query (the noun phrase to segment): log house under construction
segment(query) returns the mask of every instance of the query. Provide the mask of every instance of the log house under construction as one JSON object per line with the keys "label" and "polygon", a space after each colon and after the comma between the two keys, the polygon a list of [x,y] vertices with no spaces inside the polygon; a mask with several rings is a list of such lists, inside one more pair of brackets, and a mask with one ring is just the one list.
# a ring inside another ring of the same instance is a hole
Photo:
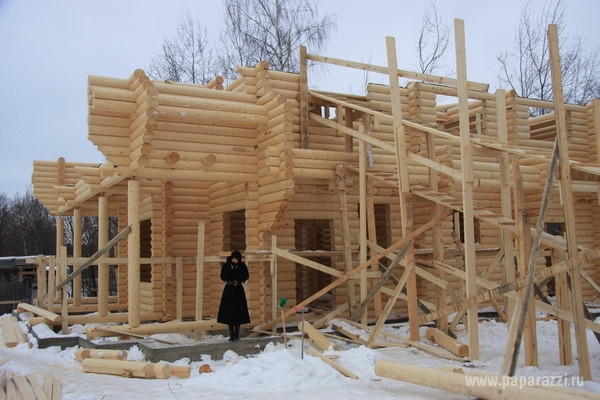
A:
{"label": "log house under construction", "polygon": [[[88,138],[107,159],[101,164],[65,161],[34,161],[33,193],[58,219],[56,256],[39,258],[37,307],[50,311],[39,318],[50,324],[121,323],[89,335],[212,330],[220,327],[215,321],[221,293],[220,264],[232,250],[241,250],[252,275],[246,287],[253,325],[263,330],[273,329],[283,316],[294,319],[295,310],[278,311],[278,300],[285,297],[293,307],[318,303],[325,310],[313,324],[317,327],[338,316],[361,322],[375,322],[371,346],[379,329],[391,316],[408,315],[411,341],[419,341],[419,326],[430,322],[447,334],[462,320],[469,331],[468,358],[479,358],[478,310],[492,306],[511,326],[511,335],[523,335],[527,364],[537,365],[534,308],[558,317],[561,363],[572,363],[571,342],[576,341],[581,376],[591,379],[585,330],[600,333],[600,325],[585,318],[585,301],[595,300],[599,290],[597,269],[600,252],[600,226],[593,223],[600,212],[600,99],[581,106],[563,103],[558,53],[551,45],[554,103],[519,97],[512,91],[489,92],[489,85],[467,80],[463,21],[455,20],[457,78],[433,76],[399,69],[394,38],[386,38],[388,65],[379,66],[313,55],[301,48],[300,74],[272,71],[266,62],[238,69],[239,77],[225,86],[219,76],[205,86],[152,80],[140,69],[127,78],[88,76]],[[308,81],[307,62],[322,62],[389,76],[389,85],[369,84],[363,96],[312,90]],[[81,257],[81,217],[99,217],[99,252],[90,259]],[[81,296],[80,270],[98,264],[97,298]],[[73,255],[64,248],[61,217],[74,216]],[[546,281],[555,279],[556,305],[545,303]],[[108,272],[111,267],[117,272],[117,295],[109,295]],[[108,238],[108,217],[118,217],[119,236]],[[531,106],[549,111],[540,117],[530,117]],[[517,317],[525,313],[524,325]]]}

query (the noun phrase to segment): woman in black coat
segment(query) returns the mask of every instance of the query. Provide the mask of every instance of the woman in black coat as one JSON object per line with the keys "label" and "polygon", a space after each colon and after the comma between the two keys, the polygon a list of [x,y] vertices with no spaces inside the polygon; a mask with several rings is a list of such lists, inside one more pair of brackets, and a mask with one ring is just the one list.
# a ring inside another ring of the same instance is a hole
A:
{"label": "woman in black coat", "polygon": [[228,325],[230,336],[229,341],[239,340],[239,335],[240,325],[251,322],[250,321],[245,293],[242,283],[249,279],[249,274],[247,266],[242,260],[242,254],[238,251],[233,251],[222,267],[220,277],[225,283],[219,309],[217,321]]}

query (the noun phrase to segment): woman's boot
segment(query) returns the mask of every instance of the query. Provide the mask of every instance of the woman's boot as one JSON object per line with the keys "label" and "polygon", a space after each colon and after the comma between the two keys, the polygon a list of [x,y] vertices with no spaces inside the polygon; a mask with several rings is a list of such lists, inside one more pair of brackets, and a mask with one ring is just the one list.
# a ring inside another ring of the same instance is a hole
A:
{"label": "woman's boot", "polygon": [[235,332],[234,325],[229,325],[229,335],[230,333],[229,341],[234,341],[235,339]]}
{"label": "woman's boot", "polygon": [[235,325],[234,328],[234,340],[239,340],[239,337],[240,325]]}

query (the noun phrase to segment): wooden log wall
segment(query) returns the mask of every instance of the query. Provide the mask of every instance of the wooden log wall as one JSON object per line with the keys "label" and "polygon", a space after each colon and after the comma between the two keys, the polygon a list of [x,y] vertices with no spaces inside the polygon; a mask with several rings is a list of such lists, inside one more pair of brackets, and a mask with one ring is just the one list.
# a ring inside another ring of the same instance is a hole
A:
{"label": "wooden log wall", "polygon": [[[62,157],[55,161],[45,161],[35,160],[33,164],[34,170],[32,175],[33,193],[48,209],[54,215],[59,214],[59,208],[66,205],[73,205],[76,197],[75,187],[81,185],[82,172],[91,170],[96,171],[96,177],[98,174],[97,163],[66,162]],[[97,207],[88,204],[80,208],[83,215],[97,215]],[[90,180],[90,175],[85,176]]]}
{"label": "wooden log wall", "polygon": [[[139,69],[126,79],[90,76],[88,93],[89,123],[88,137],[108,159],[103,165],[59,162],[36,162],[35,192],[54,213],[111,186],[111,215],[118,215],[122,230],[127,219],[126,181],[112,185],[110,179],[119,179],[117,172],[143,179],[140,206],[141,218],[151,220],[152,257],[195,257],[198,221],[208,221],[205,247],[207,254],[225,256],[232,250],[261,250],[271,248],[271,235],[277,234],[279,248],[293,249],[308,242],[295,236],[303,220],[331,221],[327,239],[335,250],[342,247],[336,168],[339,164],[358,165],[358,143],[340,131],[311,120],[305,147],[300,128],[300,75],[269,70],[264,61],[252,67],[238,67],[239,77],[224,89],[217,79],[206,87],[151,80]],[[142,312],[162,312],[165,318],[194,317],[196,264],[171,264],[153,265],[152,280],[141,285]],[[271,265],[266,261],[250,265],[251,279],[246,289],[253,321],[270,320],[273,301],[287,296],[292,305],[318,286],[319,275],[311,272],[299,275],[294,262],[278,259],[278,292],[271,293]],[[438,95],[457,96],[457,90],[414,81],[400,90],[402,118],[458,133],[458,106],[454,104],[437,105]],[[506,93],[508,142],[546,153],[552,149],[551,134],[554,122],[547,116],[529,120],[530,103],[510,92]],[[596,139],[598,104],[568,108],[569,152],[578,162],[597,162]],[[500,214],[498,159],[491,151],[474,150],[475,205]],[[460,172],[461,166],[459,142],[435,136],[435,146],[429,146],[426,133],[406,127],[407,148],[413,153],[425,156],[432,150],[435,161]],[[475,137],[497,138],[496,96],[484,92],[469,91],[469,129]],[[535,219],[547,170],[544,161],[533,157],[519,159],[525,195],[525,207]],[[364,132],[362,113],[319,98],[315,91],[309,111]],[[577,220],[585,238],[583,246],[598,247],[600,232],[591,222],[596,215],[598,194],[587,193],[577,196]],[[410,184],[428,186],[436,175],[438,191],[461,198],[461,184],[440,173],[431,174],[429,168],[407,159]],[[216,316],[222,289],[218,262],[205,265],[203,303],[205,316]],[[369,84],[366,96],[332,95],[358,105],[391,113],[390,86]],[[379,182],[371,183],[376,204],[389,204],[389,221],[401,221],[397,189]],[[367,130],[372,137],[394,145],[393,120],[375,115]],[[358,237],[358,182],[347,181],[351,237]],[[391,174],[398,172],[395,157],[387,150],[373,146],[375,169]],[[498,246],[501,235],[497,226],[481,223],[476,226],[479,246]],[[414,198],[412,207],[415,227],[427,222],[435,210],[431,202]],[[417,283],[423,300],[435,302],[440,286],[420,276]],[[242,239],[232,238],[228,217],[242,210],[245,225]],[[118,268],[119,303],[127,304],[127,274],[125,265]],[[443,246],[452,248],[452,216],[442,222]],[[416,239],[415,249],[427,251],[435,246],[431,231]],[[334,290],[334,307],[347,302],[347,285],[342,285]],[[477,258],[477,271],[483,273],[495,256],[486,253]],[[549,221],[564,221],[561,205],[552,203]],[[388,226],[392,243],[402,238],[400,223]],[[332,258],[331,266],[341,271],[346,268],[341,258]],[[406,313],[405,303],[399,301],[393,312]],[[118,254],[126,258],[126,243],[119,243]],[[445,262],[460,268],[460,258],[454,257]],[[454,278],[448,278],[459,292],[461,283]],[[502,281],[502,274],[497,271],[490,279]],[[206,181],[191,180],[200,172]],[[93,212],[97,202],[83,205]],[[396,286],[386,281],[387,294]],[[538,267],[545,267],[543,255],[538,261]]]}
{"label": "wooden log wall", "polygon": [[[566,113],[566,121],[568,133],[569,155],[571,159],[584,163],[596,161],[595,140],[591,141],[590,130],[590,119],[589,106],[571,106]],[[530,119],[530,133],[531,139],[538,141],[546,141],[549,143],[553,143],[556,136],[556,125],[554,113],[543,115]]]}
{"label": "wooden log wall", "polygon": [[514,142],[523,139],[530,139],[529,130],[529,125],[528,121],[529,117],[529,110],[527,106],[519,103],[517,95],[514,91],[507,91],[506,94],[507,120],[508,142]]}
{"label": "wooden log wall", "polygon": [[[210,170],[216,180],[227,177],[239,169],[239,161],[234,163],[227,155],[236,154],[240,157],[253,156],[244,149],[253,147],[256,133],[256,127],[267,120],[262,107],[255,104],[256,97],[251,94],[212,89],[207,87],[176,84],[149,80],[143,71],[138,70],[127,80],[98,77],[90,77],[89,82],[90,99],[89,138],[106,155],[108,160],[115,165],[132,169],[147,167],[146,175],[152,173],[154,169],[168,168],[186,170]],[[253,172],[253,158],[248,158],[246,172]],[[175,175],[184,173],[176,170]]]}
{"label": "wooden log wall", "polygon": [[[248,92],[256,94],[256,104],[262,107],[267,116],[267,122],[258,126],[256,131],[257,145],[257,184],[251,200],[254,206],[246,210],[254,217],[249,219],[254,225],[248,232],[254,242],[247,245],[255,249],[268,249],[271,245],[271,232],[278,234],[280,245],[289,246],[294,234],[285,234],[291,230],[285,227],[284,215],[294,194],[294,161],[292,152],[294,131],[299,131],[299,75],[269,70],[267,62],[262,62],[251,68],[239,68]],[[273,318],[271,314],[271,305],[273,301],[271,290],[271,271],[270,264],[266,262],[259,262],[253,265],[251,282],[249,289],[255,301],[251,318],[261,320]],[[278,277],[285,280],[288,273],[294,268],[292,263],[283,261],[278,263]],[[275,296],[293,298],[285,292],[275,294]]]}
{"label": "wooden log wall", "polygon": [[[206,229],[207,242],[206,247],[210,254],[218,254],[227,255],[234,250],[230,248],[231,244],[228,236],[228,229],[226,225],[226,216],[228,212],[243,210],[245,203],[246,194],[245,191],[246,185],[242,183],[235,184],[224,182],[211,184],[208,189],[208,202],[210,212],[208,216],[208,222]],[[221,263],[210,263],[205,266],[204,281],[204,296],[203,300],[205,313],[216,318],[223,288],[223,283],[220,278]],[[245,249],[236,249],[242,251]]]}
{"label": "wooden log wall", "polygon": [[[292,248],[307,250],[342,250],[340,211],[340,202],[337,187],[331,187],[326,184],[307,183],[296,186],[294,200],[285,215],[295,223],[290,233],[294,242]],[[331,282],[331,278],[324,279],[319,282],[315,280],[320,275],[302,266],[297,267],[292,263],[287,270],[278,269],[280,279],[278,283],[279,297],[287,297],[293,305],[321,289]],[[358,228],[357,205],[358,200],[357,193],[349,195],[348,203],[353,206],[348,210],[350,216],[349,221],[351,231],[356,232]],[[347,285],[341,285],[333,290],[333,305],[340,305],[347,301]],[[324,264],[340,271],[345,271],[345,266],[341,257],[332,257]],[[308,222],[300,227],[301,221],[310,221],[315,220],[316,226],[322,226],[319,230],[319,243],[312,243],[308,238],[314,238],[314,228]],[[304,276],[304,281],[296,282],[297,275]],[[297,294],[307,294],[304,298],[297,299]],[[357,243],[353,243],[353,250],[357,250]],[[280,242],[280,236],[278,236],[278,245]],[[296,270],[301,267],[302,272]],[[303,284],[305,287],[296,287]],[[297,248],[301,246],[307,248]]]}

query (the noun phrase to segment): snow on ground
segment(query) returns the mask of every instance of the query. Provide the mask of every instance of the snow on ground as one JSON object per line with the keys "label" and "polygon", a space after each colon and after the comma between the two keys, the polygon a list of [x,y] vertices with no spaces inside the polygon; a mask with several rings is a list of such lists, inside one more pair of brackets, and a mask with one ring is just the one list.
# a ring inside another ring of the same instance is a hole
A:
{"label": "snow on ground", "polygon": [[[9,362],[0,367],[0,378],[7,368],[21,375],[34,374],[41,379],[50,373],[62,382],[62,400],[163,399],[185,400],[190,399],[254,399],[283,398],[287,400],[326,399],[469,399],[466,395],[457,394],[377,376],[373,370],[376,360],[386,359],[401,363],[436,369],[450,365],[463,368],[466,372],[477,370],[495,374],[499,373],[507,337],[507,325],[488,319],[479,324],[480,358],[465,368],[462,363],[441,358],[411,347],[394,347],[374,349],[336,340],[339,351],[328,350],[327,354],[339,355],[335,362],[357,375],[360,379],[353,379],[345,376],[318,358],[306,354],[309,344],[307,339],[304,343],[305,354],[302,358],[300,340],[288,340],[288,345],[271,343],[259,354],[246,357],[227,350],[222,360],[213,360],[207,355],[201,361],[179,360],[171,364],[192,366],[191,378],[139,379],[83,372],[81,365],[74,357],[77,346],[63,350],[58,347],[42,349],[21,344],[13,348],[0,347],[0,358],[10,358]],[[574,377],[578,375],[577,361],[567,366],[559,365],[557,323],[551,320],[537,322],[539,367],[524,367],[522,349],[516,376],[563,377]],[[600,345],[591,331],[587,331],[592,379],[574,388],[600,394]],[[401,337],[409,337],[407,324],[393,324],[384,326],[385,331]],[[145,361],[144,355],[136,345],[128,350],[128,360]],[[36,335],[54,334],[50,329],[42,325],[36,327]],[[333,322],[356,334],[361,331],[341,321]],[[209,364],[213,372],[199,374],[199,366]],[[467,332],[463,330],[458,332],[460,341],[467,343]],[[189,340],[184,335],[170,335],[173,341]],[[83,334],[84,328],[72,327],[74,334]],[[227,340],[220,335],[213,335],[210,340]],[[573,355],[578,353],[573,345]],[[426,328],[422,327],[422,337]],[[422,341],[431,344],[426,338]]]}

